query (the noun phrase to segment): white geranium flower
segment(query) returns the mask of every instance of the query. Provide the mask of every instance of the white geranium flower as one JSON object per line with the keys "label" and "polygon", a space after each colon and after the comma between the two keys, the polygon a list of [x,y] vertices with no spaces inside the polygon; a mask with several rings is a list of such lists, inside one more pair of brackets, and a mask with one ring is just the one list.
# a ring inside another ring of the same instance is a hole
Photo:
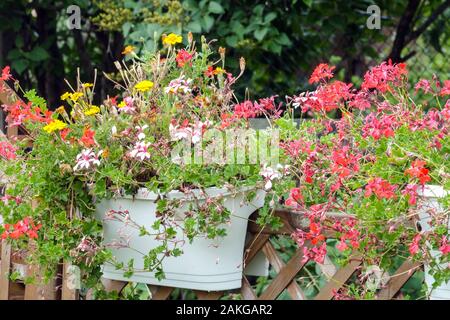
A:
{"label": "white geranium flower", "polygon": [[100,153],[96,154],[91,150],[93,149],[84,149],[82,152],[77,155],[76,160],[77,162],[73,169],[76,171],[83,170],[87,170],[94,166],[96,166],[100,165],[100,161],[99,158],[103,151],[104,150],[102,150],[98,152]]}

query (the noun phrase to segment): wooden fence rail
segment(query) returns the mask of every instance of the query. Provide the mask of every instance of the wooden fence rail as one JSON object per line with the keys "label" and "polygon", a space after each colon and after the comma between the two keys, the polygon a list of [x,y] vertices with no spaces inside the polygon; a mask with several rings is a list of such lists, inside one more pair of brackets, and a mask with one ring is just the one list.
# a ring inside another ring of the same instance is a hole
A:
{"label": "wooden fence rail", "polygon": [[[262,293],[257,294],[250,278],[244,275],[240,290],[213,292],[193,291],[198,299],[219,299],[223,296],[230,293],[240,293],[243,299],[252,300],[271,300],[276,299],[286,290],[292,300],[305,300],[306,296],[297,280],[298,275],[308,262],[303,260],[303,248],[298,248],[288,262],[284,262],[275,248],[271,241],[271,236],[290,235],[294,229],[289,212],[279,210],[276,214],[282,219],[284,226],[281,230],[275,232],[263,229],[250,221],[249,226],[249,234],[251,238],[244,254],[245,261],[247,265],[256,257],[258,253],[262,252],[277,275],[272,279]],[[1,256],[0,299],[60,299],[69,300],[78,299],[78,292],[68,289],[66,275],[67,265],[62,265],[62,269],[57,278],[62,280],[52,282],[46,285],[24,285],[23,283],[10,281],[8,275],[14,267],[24,263],[23,259],[14,259],[9,245],[3,240]],[[314,299],[319,300],[332,300],[336,292],[344,286],[360,268],[362,258],[358,252],[354,252],[348,264],[341,268],[337,268],[330,261],[328,267],[322,264],[321,268],[324,273],[328,275],[329,280],[320,290]],[[378,291],[377,298],[385,300],[394,299],[402,287],[421,265],[407,259],[390,278],[386,284]],[[152,299],[157,300],[169,299],[176,288],[148,285],[152,295]],[[124,289],[128,282],[103,279],[103,283],[107,291],[115,291],[119,293]],[[26,269],[28,275],[39,275],[39,267],[29,265]]]}
{"label": "wooden fence rail", "polygon": [[[262,230],[255,224],[251,222],[248,227],[252,237],[244,256],[247,265],[259,252],[263,253],[277,274],[261,294],[257,295],[247,276],[243,277],[242,285],[239,291],[243,299],[252,300],[276,300],[285,289],[292,300],[305,300],[306,296],[298,283],[296,278],[308,261],[303,261],[303,248],[298,248],[288,262],[284,262],[270,240],[272,235],[290,235],[295,229],[290,218],[290,213],[286,211],[279,211],[275,213],[282,219],[284,226],[281,230],[274,232],[267,230]],[[333,265],[334,270],[328,281],[313,299],[319,300],[332,300],[337,291],[342,288],[359,269],[361,262],[361,256],[358,252],[354,252],[348,264],[341,268],[337,268]],[[394,299],[406,282],[413,276],[414,272],[420,268],[421,264],[406,260],[396,272],[390,276],[390,280],[378,291],[377,298],[385,300]],[[168,299],[175,288],[156,286],[150,287],[154,299]],[[104,280],[107,290],[120,292],[128,283],[114,280]],[[197,299],[218,299],[230,292],[200,292],[196,291]],[[325,266],[321,266],[323,273],[327,271]]]}

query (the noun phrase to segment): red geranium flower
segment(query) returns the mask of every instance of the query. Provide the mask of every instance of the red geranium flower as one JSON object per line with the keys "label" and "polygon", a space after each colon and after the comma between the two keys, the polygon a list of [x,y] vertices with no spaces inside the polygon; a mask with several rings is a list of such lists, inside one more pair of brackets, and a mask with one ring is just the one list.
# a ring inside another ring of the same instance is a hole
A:
{"label": "red geranium flower", "polygon": [[2,81],[6,81],[10,79],[12,77],[10,73],[10,68],[11,67],[7,66],[3,68],[1,78],[0,78]]}
{"label": "red geranium flower", "polygon": [[421,238],[422,237],[420,233],[414,237],[412,242],[409,247],[409,251],[411,255],[414,255],[418,253],[419,249],[419,245]]}
{"label": "red geranium flower", "polygon": [[0,156],[5,159],[10,160],[15,159],[16,157],[16,153],[17,149],[7,141],[1,141],[0,144]]}
{"label": "red geranium flower", "polygon": [[377,177],[378,178],[371,179],[368,184],[367,183],[365,190],[366,188],[365,196],[368,197],[374,194],[380,199],[384,198],[389,199],[394,198],[396,197],[395,192],[395,191],[397,187],[396,185],[392,185],[387,181],[381,178]]}
{"label": "red geranium flower", "polygon": [[450,95],[450,80],[445,80],[444,83],[444,85],[440,92],[440,96],[449,95]]}
{"label": "red geranium flower", "polygon": [[184,65],[192,59],[193,55],[194,54],[191,54],[187,51],[184,49],[180,49],[182,50],[179,50],[176,56],[176,59],[178,67],[184,67]]}
{"label": "red geranium flower", "polygon": [[406,170],[405,169],[405,174],[411,176],[411,177],[419,179],[419,180],[421,184],[425,184],[427,182],[431,181],[431,179],[429,175],[428,176],[429,170],[425,168],[425,166],[426,162],[418,159],[414,161],[413,161],[410,168]]}
{"label": "red geranium flower", "polygon": [[85,147],[89,147],[95,144],[95,138],[94,140],[95,132],[89,128],[85,128],[82,136],[81,141]]}
{"label": "red geranium flower", "polygon": [[309,82],[311,84],[319,82],[322,80],[329,79],[333,77],[333,71],[335,68],[335,66],[331,66],[331,68],[328,64],[322,63],[321,62],[314,70],[310,77]]}

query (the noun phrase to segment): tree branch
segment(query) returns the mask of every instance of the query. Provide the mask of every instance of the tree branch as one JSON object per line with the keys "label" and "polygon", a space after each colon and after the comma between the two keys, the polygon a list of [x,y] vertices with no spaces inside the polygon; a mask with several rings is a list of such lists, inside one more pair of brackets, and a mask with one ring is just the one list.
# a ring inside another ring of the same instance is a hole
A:
{"label": "tree branch", "polygon": [[421,2],[420,0],[409,0],[409,1],[401,18],[397,27],[396,34],[392,49],[388,57],[390,59],[394,62],[399,62],[401,59],[401,53],[406,43],[406,39],[408,35],[411,31],[411,25],[418,8]]}
{"label": "tree branch", "polygon": [[447,0],[438,7],[436,9],[428,18],[423,24],[408,36],[406,40],[406,44],[418,38],[434,21],[450,7],[450,0]]}

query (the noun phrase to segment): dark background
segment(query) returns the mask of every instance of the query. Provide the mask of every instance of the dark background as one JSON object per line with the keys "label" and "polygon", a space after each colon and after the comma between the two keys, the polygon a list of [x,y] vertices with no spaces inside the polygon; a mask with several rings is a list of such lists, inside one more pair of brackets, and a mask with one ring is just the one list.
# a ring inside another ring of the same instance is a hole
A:
{"label": "dark background", "polygon": [[[450,1],[434,0],[359,1],[346,0],[328,1],[298,0],[290,1],[278,0],[256,1],[226,0],[140,0],[69,0],[0,0],[0,64],[12,66],[14,76],[25,89],[37,88],[39,94],[47,99],[52,110],[60,105],[60,95],[69,89],[64,80],[75,82],[78,66],[83,81],[92,82],[95,68],[114,76],[114,61],[123,58],[122,51],[125,45],[131,44],[140,49],[152,49],[160,40],[162,33],[174,32],[185,35],[191,30],[198,41],[202,33],[209,39],[218,39],[217,45],[227,46],[227,70],[238,74],[238,58],[246,57],[247,69],[237,88],[238,97],[258,98],[278,94],[282,97],[310,88],[306,80],[316,64],[326,62],[336,65],[337,78],[358,83],[368,67],[390,58],[395,62],[407,61],[411,80],[415,81],[421,77],[430,79],[435,72],[442,79],[450,78],[449,58],[450,46]],[[81,29],[70,30],[66,25],[69,15],[66,9],[71,5],[78,5],[81,11]],[[381,10],[381,29],[368,29],[366,22],[370,15],[366,9],[375,3]],[[112,85],[99,73],[97,91],[99,100],[114,92]]]}

